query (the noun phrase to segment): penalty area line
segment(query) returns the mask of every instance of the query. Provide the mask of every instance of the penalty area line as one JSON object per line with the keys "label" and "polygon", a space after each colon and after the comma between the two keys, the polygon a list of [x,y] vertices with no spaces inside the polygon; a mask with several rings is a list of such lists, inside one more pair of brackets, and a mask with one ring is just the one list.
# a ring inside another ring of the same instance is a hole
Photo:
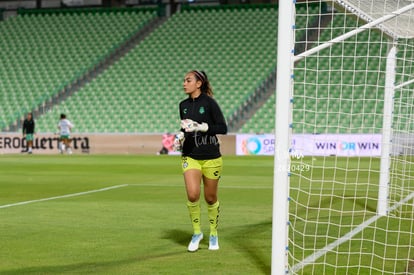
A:
{"label": "penalty area line", "polygon": [[0,209],[6,208],[23,205],[34,203],[47,201],[60,199],[74,197],[90,194],[94,193],[107,191],[128,186],[128,184],[121,184],[123,185],[118,185],[106,187],[104,188],[87,191],[69,194],[58,196],[33,200],[19,202],[17,203],[8,204],[4,205],[0,205]]}
{"label": "penalty area line", "polygon": [[[329,252],[336,248],[336,247],[349,240],[357,234],[359,233],[371,224],[383,216],[378,214],[365,221],[349,232],[340,238],[321,249],[317,251],[311,255],[307,257],[302,261],[292,267],[291,272],[295,273],[303,268],[307,265],[315,262],[319,258]],[[387,212],[391,212],[395,210],[403,204],[406,203],[412,199],[414,199],[414,192],[413,192],[400,201],[395,203],[394,205],[389,208]]]}

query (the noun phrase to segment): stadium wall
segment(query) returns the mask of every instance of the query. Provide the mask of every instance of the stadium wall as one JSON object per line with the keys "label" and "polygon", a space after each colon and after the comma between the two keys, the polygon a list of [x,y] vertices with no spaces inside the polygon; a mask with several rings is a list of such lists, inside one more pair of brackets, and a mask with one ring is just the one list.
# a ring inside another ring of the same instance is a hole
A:
{"label": "stadium wall", "polygon": [[[91,134],[86,133],[82,134],[72,134],[72,148],[74,154],[136,154],[151,155],[158,154],[163,147],[163,135],[159,134]],[[8,154],[19,153],[26,147],[26,142],[21,133],[0,133],[0,154]],[[54,154],[58,153],[58,136],[53,134],[35,134],[33,153],[38,154]],[[224,136],[220,136],[222,155],[235,155],[235,142],[236,138],[235,135],[228,135]]]}
{"label": "stadium wall", "polygon": [[[168,134],[96,134],[82,133],[84,134],[73,134],[72,146],[74,154],[134,154],[151,155],[163,153],[167,153],[168,149],[162,151],[163,147],[168,147],[171,154],[178,154],[171,151],[173,136]],[[292,156],[341,156],[356,157],[366,156],[379,157],[381,152],[381,134],[331,134],[321,135],[303,134],[301,135],[294,135],[292,143]],[[275,145],[274,134],[268,134],[258,135],[254,134],[231,134],[218,137],[220,138],[222,155],[275,155]],[[26,147],[26,142],[21,133],[0,133],[0,154],[8,154],[19,153]],[[34,149],[34,154],[58,154],[58,136],[54,134],[35,134]],[[409,154],[414,156],[414,150],[410,149],[414,144],[414,134],[395,134],[393,139],[399,141],[392,146],[391,155]]]}

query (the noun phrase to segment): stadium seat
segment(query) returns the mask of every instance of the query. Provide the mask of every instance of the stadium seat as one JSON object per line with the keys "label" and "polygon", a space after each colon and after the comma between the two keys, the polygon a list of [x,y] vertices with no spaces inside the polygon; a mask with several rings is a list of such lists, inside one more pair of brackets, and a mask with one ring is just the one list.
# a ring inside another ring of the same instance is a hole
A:
{"label": "stadium seat", "polygon": [[[382,106],[383,90],[373,85],[372,91],[365,91],[367,84],[376,84],[378,79],[384,80],[386,78],[378,72],[378,68],[385,65],[384,61],[378,56],[384,56],[384,49],[379,47],[377,42],[368,45],[369,38],[372,41],[381,41],[382,37],[378,33],[370,32],[358,34],[358,44],[347,42],[347,46],[343,47],[339,44],[322,51],[316,56],[307,57],[306,62],[299,62],[295,67],[295,78],[293,116],[294,133],[361,133],[365,132],[374,133],[380,132],[382,119]],[[274,133],[274,117],[270,116],[266,123],[261,122],[261,113],[274,113],[275,105],[273,95],[254,116],[241,128],[239,132],[251,132],[256,130],[260,124],[265,133]],[[341,33],[343,26],[343,20],[342,15],[336,15],[331,23],[335,32]],[[331,39],[331,33],[327,31],[320,34],[319,41],[327,41]],[[346,26],[351,30],[359,23],[349,18]],[[365,56],[369,50],[372,56],[369,60],[358,56]],[[336,58],[329,58],[326,51],[330,51]],[[363,112],[365,117],[361,117]]]}
{"label": "stadium seat", "polygon": [[128,9],[127,12],[116,11],[107,13],[80,11],[75,13],[43,13],[27,12],[0,23],[0,34],[8,39],[0,39],[0,80],[8,79],[7,85],[0,85],[0,93],[4,95],[14,95],[13,99],[6,96],[3,105],[10,105],[15,103],[19,106],[10,116],[0,111],[0,120],[8,124],[23,116],[27,112],[35,108],[42,102],[54,95],[68,83],[93,66],[96,62],[104,57],[115,47],[124,41],[132,34],[139,30],[143,25],[156,16],[155,10],[151,12]]}
{"label": "stadium seat", "polygon": [[[186,97],[182,91],[182,79],[185,73],[192,69],[203,69],[208,73],[218,102],[227,118],[252,94],[275,69],[277,37],[277,7],[268,5],[260,7],[245,5],[234,7],[187,7],[183,6],[181,12],[175,14],[117,62],[64,102],[38,118],[40,131],[54,131],[56,118],[61,110],[66,110],[74,122],[78,132],[174,132],[178,130],[178,102]],[[17,106],[10,103],[12,110],[28,109],[41,98],[50,97],[64,84],[97,60],[96,52],[103,54],[149,20],[154,14],[127,13],[119,14],[115,12],[103,15],[83,13],[71,15],[59,14],[22,16],[14,22],[0,25],[0,30],[14,27],[4,33],[14,42],[0,41],[0,47],[9,51],[17,45],[27,49],[35,42],[44,48],[50,43],[57,52],[56,57],[43,50],[28,54],[23,50],[12,59],[5,57],[6,68],[0,67],[0,77],[7,75],[8,82],[0,83],[0,90],[13,89],[15,98],[19,98]],[[385,66],[383,59],[374,57],[368,59],[359,57],[369,52],[373,56],[383,56],[386,49],[376,42],[360,43],[385,39],[372,31],[371,37],[364,33],[358,34],[358,40],[348,40],[346,48],[338,44],[322,52],[316,57],[310,57],[296,65],[295,74],[293,125],[295,133],[344,133],[379,132],[382,126],[383,90],[377,87],[377,79],[386,79],[377,70]],[[242,133],[274,133],[275,98],[273,94],[265,103],[238,132]],[[344,27],[342,15],[336,15],[331,23],[334,32],[341,33],[345,27],[350,31],[359,23],[349,17]],[[296,35],[297,39],[304,35],[305,17],[298,17],[296,24],[300,30]],[[90,31],[90,26],[112,23],[115,29]],[[320,33],[319,42],[329,41],[332,34],[328,31]],[[30,38],[39,26],[44,26],[49,29]],[[191,39],[183,39],[183,35],[190,30],[203,30],[191,32]],[[0,116],[6,118],[10,109],[0,110]],[[125,25],[131,26],[118,32],[112,31]],[[73,39],[80,34],[86,34],[84,39]],[[13,66],[16,60],[27,66]],[[328,58],[328,51],[338,57]],[[318,8],[315,4],[312,11],[315,15]],[[7,97],[8,102],[12,102],[14,97]]]}
{"label": "stadium seat", "polygon": [[[276,56],[276,44],[277,10],[274,5],[258,8],[246,5],[234,8],[185,8],[180,12],[175,14],[120,60],[78,92],[78,99],[68,98],[66,102],[77,101],[73,104],[61,103],[70,106],[69,112],[75,123],[79,121],[76,131],[87,131],[90,127],[82,122],[98,118],[98,132],[152,132],[159,133],[178,131],[178,102],[186,97],[182,90],[182,80],[186,72],[192,69],[201,69],[206,71],[210,78],[214,91],[216,100],[219,102],[226,117],[230,116],[244,101],[270,74],[274,67]],[[113,111],[113,118],[105,119],[78,112],[79,109],[86,109],[92,99],[95,105],[102,107],[102,113],[109,109]],[[190,29],[203,30],[191,32],[191,39],[183,39],[183,35]],[[39,119],[47,120],[55,114],[50,113]],[[126,117],[131,117],[134,123],[124,121]],[[48,127],[43,131],[51,131]],[[115,128],[112,124],[119,124]]]}

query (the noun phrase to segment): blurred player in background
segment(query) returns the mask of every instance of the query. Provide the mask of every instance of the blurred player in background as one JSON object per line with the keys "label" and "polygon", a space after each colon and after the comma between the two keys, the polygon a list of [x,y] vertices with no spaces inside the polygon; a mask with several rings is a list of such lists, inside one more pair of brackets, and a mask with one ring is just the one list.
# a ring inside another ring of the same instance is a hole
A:
{"label": "blurred player in background", "polygon": [[59,148],[59,152],[63,154],[66,149],[67,154],[72,154],[71,145],[71,140],[70,135],[72,127],[73,129],[73,124],[67,119],[65,114],[61,114],[60,116],[60,120],[58,124],[59,133],[60,137]]}
{"label": "blurred player in background", "polygon": [[169,152],[174,152],[173,147],[175,135],[174,134],[166,133],[167,134],[163,134],[162,139],[162,147],[161,149],[157,154],[163,155],[161,154],[169,154]]}
{"label": "blurred player in background", "polygon": [[26,149],[21,152],[27,152],[32,155],[33,141],[35,130],[35,122],[34,122],[32,113],[28,113],[26,118],[23,123],[23,136],[26,140],[27,145]]}
{"label": "blurred player in background", "polygon": [[188,246],[188,251],[192,252],[198,250],[200,241],[204,238],[200,226],[200,204],[201,182],[203,182],[204,199],[207,203],[207,209],[210,226],[209,250],[219,250],[217,229],[219,216],[219,203],[217,195],[219,179],[222,171],[222,161],[217,134],[227,134],[227,126],[221,110],[217,103],[213,98],[213,93],[206,73],[202,71],[194,70],[185,75],[183,86],[184,90],[188,97],[179,104],[181,123],[181,131],[176,137],[174,144],[175,149],[182,151],[182,168],[185,182],[187,197],[187,204],[194,232],[191,241]]}

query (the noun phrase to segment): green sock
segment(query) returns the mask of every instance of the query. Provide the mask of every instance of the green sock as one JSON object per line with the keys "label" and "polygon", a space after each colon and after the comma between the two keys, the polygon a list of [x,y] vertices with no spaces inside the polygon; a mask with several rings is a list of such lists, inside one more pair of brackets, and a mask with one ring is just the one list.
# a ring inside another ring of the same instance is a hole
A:
{"label": "green sock", "polygon": [[201,211],[200,209],[200,205],[199,201],[195,202],[192,202],[188,201],[187,204],[194,232],[194,234],[199,234],[201,233],[200,220]]}
{"label": "green sock", "polygon": [[217,236],[217,232],[219,216],[219,201],[216,201],[214,204],[210,205],[208,205],[208,215],[210,226],[210,235],[212,235]]}

